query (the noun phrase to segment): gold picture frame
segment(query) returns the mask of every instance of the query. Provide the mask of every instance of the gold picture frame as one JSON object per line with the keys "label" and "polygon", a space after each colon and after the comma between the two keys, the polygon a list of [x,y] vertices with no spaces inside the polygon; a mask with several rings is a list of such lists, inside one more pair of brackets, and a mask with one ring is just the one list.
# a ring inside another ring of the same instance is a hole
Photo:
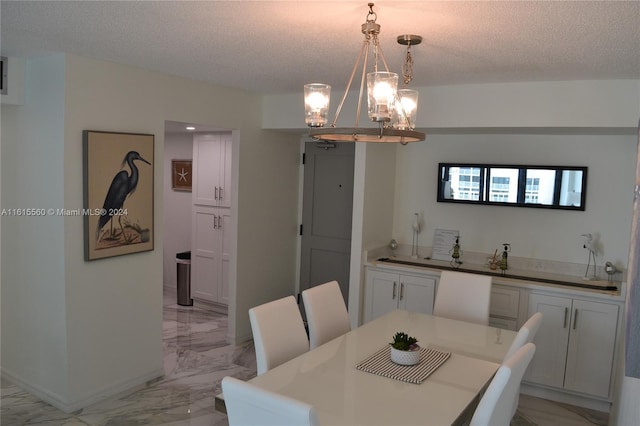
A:
{"label": "gold picture frame", "polygon": [[86,130],[83,132],[84,218],[85,256],[86,261],[152,250],[154,246],[154,134],[123,133]]}
{"label": "gold picture frame", "polygon": [[192,160],[179,160],[175,159],[171,161],[172,185],[172,189],[175,191],[182,191],[191,192],[192,188]]}

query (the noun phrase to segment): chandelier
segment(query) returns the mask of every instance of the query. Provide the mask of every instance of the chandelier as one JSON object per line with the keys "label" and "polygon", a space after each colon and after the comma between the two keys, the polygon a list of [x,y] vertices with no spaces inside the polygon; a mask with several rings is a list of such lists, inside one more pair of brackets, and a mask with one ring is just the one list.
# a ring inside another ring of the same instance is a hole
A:
{"label": "chandelier", "polygon": [[[327,127],[331,85],[320,83],[305,84],[304,88],[305,122],[310,128],[309,136],[318,141],[331,142],[381,142],[406,144],[425,140],[425,134],[414,130],[417,111],[418,92],[410,89],[398,89],[398,74],[391,72],[381,49],[378,38],[380,31],[380,25],[376,23],[377,16],[373,10],[374,3],[368,3],[369,11],[361,30],[365,37],[362,48],[350,75],[344,94],[337,108],[333,121]],[[362,60],[362,69],[359,95],[356,113],[355,126],[350,128],[336,127],[337,121],[348,94],[356,72]],[[397,38],[398,43],[407,46],[407,52],[402,71],[404,84],[407,85],[413,77],[412,72],[413,61],[410,50],[411,45],[418,45],[423,39],[416,35],[402,35]],[[359,123],[366,80],[368,115],[371,121],[377,123],[377,127],[360,127]],[[367,72],[367,65],[371,55],[373,59],[373,72]],[[383,62],[384,70],[379,70],[379,62]]]}

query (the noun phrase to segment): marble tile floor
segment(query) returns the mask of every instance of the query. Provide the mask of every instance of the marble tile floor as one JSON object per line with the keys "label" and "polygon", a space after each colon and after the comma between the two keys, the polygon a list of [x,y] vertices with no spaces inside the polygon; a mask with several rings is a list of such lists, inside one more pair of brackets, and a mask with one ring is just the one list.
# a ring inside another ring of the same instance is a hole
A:
{"label": "marble tile floor", "polygon": [[151,425],[184,426],[216,425],[224,426],[228,424],[226,415],[214,411],[214,396],[221,391],[220,383],[223,377],[229,375],[248,380],[256,375],[255,355],[252,343],[235,346],[227,345],[225,341],[227,326],[226,316],[209,312],[196,307],[185,307],[176,304],[175,293],[165,292],[163,316],[163,343],[165,376],[149,383],[132,393],[107,400],[70,414],[66,414],[4,380],[0,384],[1,391],[0,410],[0,426],[42,425],[79,426],[124,426]]}
{"label": "marble tile floor", "polygon": [[[146,385],[131,393],[106,400],[70,414],[64,413],[4,380],[0,382],[1,397],[0,404],[0,426],[127,426],[150,425],[177,426],[228,426],[226,415],[214,411],[213,396],[220,391],[220,380],[228,374],[243,379],[248,379],[256,375],[255,354],[251,343],[235,346],[227,345],[225,341],[227,321],[225,316],[205,311],[197,307],[184,307],[176,304],[175,295],[168,291],[165,295],[163,334],[165,376]],[[573,425],[578,426],[607,425],[608,414],[522,395],[518,411],[511,423],[512,426],[542,426]]]}

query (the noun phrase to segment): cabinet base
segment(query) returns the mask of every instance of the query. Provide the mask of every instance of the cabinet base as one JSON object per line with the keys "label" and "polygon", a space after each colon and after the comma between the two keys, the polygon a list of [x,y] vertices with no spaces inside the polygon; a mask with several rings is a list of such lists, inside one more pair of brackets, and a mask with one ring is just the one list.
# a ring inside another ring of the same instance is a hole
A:
{"label": "cabinet base", "polygon": [[521,393],[527,395],[550,400],[557,402],[573,405],[598,411],[610,413],[611,403],[610,401],[573,394],[568,392],[526,383],[523,382],[521,386]]}

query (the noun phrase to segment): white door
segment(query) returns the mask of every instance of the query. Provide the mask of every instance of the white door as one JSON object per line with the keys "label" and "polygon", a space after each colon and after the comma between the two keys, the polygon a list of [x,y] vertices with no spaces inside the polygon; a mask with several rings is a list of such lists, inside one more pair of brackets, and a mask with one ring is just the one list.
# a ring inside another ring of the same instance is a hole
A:
{"label": "white door", "polygon": [[377,318],[393,310],[397,309],[398,305],[399,289],[399,275],[380,271],[368,270],[366,274],[365,300],[364,315],[364,323]]}
{"label": "white door", "polygon": [[192,218],[192,244],[191,277],[192,297],[216,302],[218,298],[218,285],[217,287],[219,273],[220,255],[217,225],[218,220],[215,210],[210,207],[194,206]]}
{"label": "white door", "polygon": [[313,286],[334,280],[338,281],[346,304],[348,305],[353,194],[354,159],[355,143],[337,143],[334,148],[322,149],[314,142],[307,142],[305,148],[303,203],[303,213],[300,275],[300,292]]}
{"label": "white door", "polygon": [[529,317],[537,312],[541,312],[543,316],[542,324],[536,335],[536,352],[524,377],[526,381],[562,388],[564,384],[564,377],[567,354],[567,347],[570,328],[570,317],[572,306],[572,299],[568,298],[536,294],[529,294]]}
{"label": "white door", "polygon": [[409,275],[400,275],[400,287],[398,296],[399,302],[398,308],[414,312],[429,314],[433,314],[433,309],[435,289],[435,284],[436,280],[432,278],[411,276]]}
{"label": "white door", "polygon": [[195,135],[193,141],[193,175],[192,200],[195,205],[217,206],[219,202],[220,177],[222,172],[221,168],[224,158],[224,151],[220,135]]}
{"label": "white door", "polygon": [[607,398],[609,395],[610,381],[613,363],[618,314],[618,305],[580,300],[574,299],[565,378],[565,388],[576,391]]}

